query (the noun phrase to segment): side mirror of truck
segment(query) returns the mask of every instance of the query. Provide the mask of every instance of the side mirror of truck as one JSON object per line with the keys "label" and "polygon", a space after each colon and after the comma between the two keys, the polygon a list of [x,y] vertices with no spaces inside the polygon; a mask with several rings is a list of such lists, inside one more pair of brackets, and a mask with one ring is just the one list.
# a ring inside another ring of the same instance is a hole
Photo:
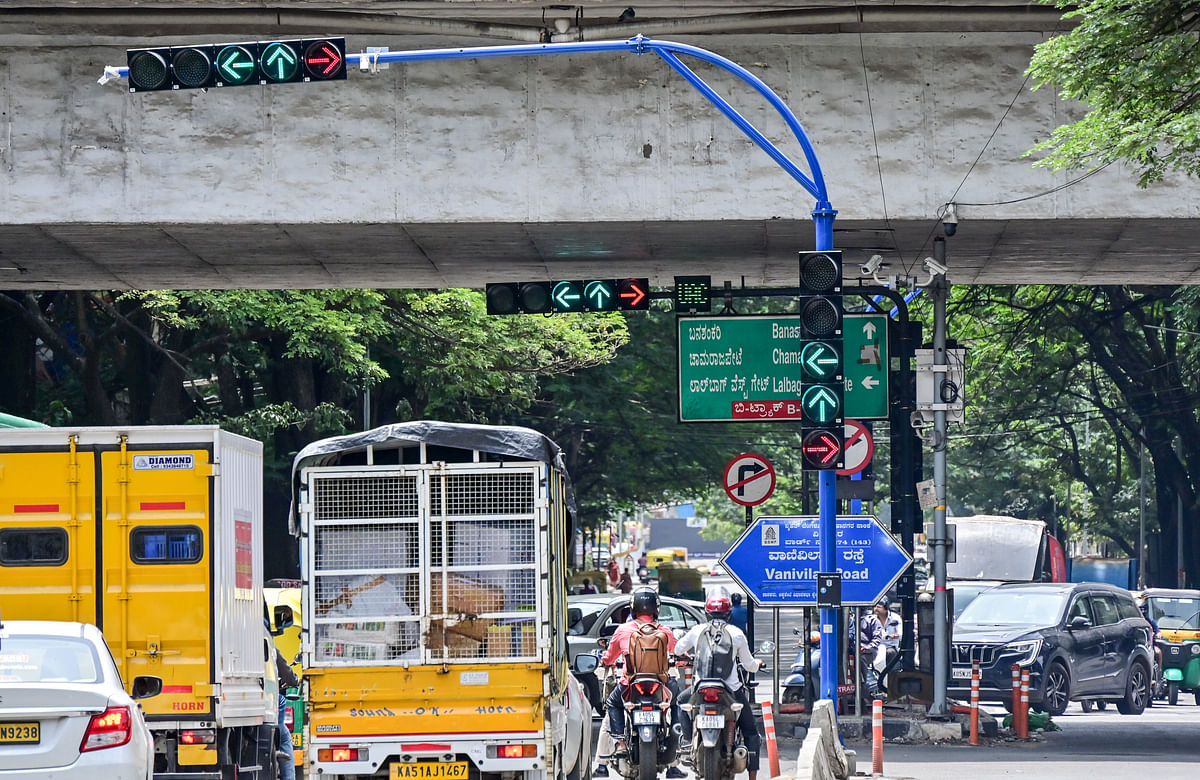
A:
{"label": "side mirror of truck", "polygon": [[290,606],[284,605],[278,605],[273,608],[274,628],[271,633],[274,637],[282,634],[283,630],[294,625],[294,616],[293,611]]}
{"label": "side mirror of truck", "polygon": [[153,697],[159,695],[162,690],[163,682],[161,678],[156,676],[140,675],[135,677],[132,684],[131,697],[136,700]]}
{"label": "side mirror of truck", "polygon": [[581,653],[574,659],[574,667],[576,672],[580,674],[585,674],[594,672],[598,665],[599,660],[595,655],[588,653]]}

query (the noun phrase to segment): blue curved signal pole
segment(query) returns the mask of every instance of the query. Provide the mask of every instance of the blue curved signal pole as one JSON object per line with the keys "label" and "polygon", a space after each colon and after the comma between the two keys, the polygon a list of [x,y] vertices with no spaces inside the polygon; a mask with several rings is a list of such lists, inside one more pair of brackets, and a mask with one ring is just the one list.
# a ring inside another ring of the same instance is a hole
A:
{"label": "blue curved signal pole", "polygon": [[[627,40],[398,51],[347,55],[347,65],[356,64],[390,63],[627,51],[641,55],[648,51],[655,53],[710,101],[745,134],[817,200],[811,213],[815,228],[815,251],[833,250],[833,223],[837,213],[829,201],[824,177],[814,150],[800,122],[778,95],[750,71],[726,58],[699,47],[667,41],[650,40],[640,34]],[[809,169],[808,175],[679,59],[678,54],[687,55],[711,64],[736,76],[751,86],[775,108],[800,144]],[[819,483],[819,518],[820,530],[819,565],[822,572],[836,572],[835,550],[836,512],[836,472],[823,469]],[[837,621],[837,610],[822,609],[820,616],[822,638],[821,697],[834,699],[839,640],[834,631]],[[115,71],[118,76],[128,78],[128,67],[106,69],[106,75]]]}

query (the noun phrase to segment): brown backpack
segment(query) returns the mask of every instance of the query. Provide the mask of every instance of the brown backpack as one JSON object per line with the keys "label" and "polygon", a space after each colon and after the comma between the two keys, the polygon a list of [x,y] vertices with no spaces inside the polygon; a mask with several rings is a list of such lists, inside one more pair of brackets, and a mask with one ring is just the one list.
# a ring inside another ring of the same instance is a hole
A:
{"label": "brown backpack", "polygon": [[668,656],[668,635],[653,622],[639,622],[637,629],[630,635],[626,659],[626,674],[631,678],[636,675],[655,675],[663,682],[667,682],[669,669]]}

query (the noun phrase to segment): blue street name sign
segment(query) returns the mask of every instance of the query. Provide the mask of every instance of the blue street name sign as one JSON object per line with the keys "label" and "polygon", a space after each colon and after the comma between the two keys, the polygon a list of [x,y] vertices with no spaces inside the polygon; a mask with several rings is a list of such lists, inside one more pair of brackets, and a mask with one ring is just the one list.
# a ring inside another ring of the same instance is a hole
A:
{"label": "blue street name sign", "polygon": [[[815,606],[819,555],[820,530],[818,516],[760,516],[741,535],[719,561],[758,606],[773,607]],[[848,606],[869,606],[879,601],[909,567],[913,559],[873,515],[838,515],[836,523],[835,565],[842,576],[841,604]]]}

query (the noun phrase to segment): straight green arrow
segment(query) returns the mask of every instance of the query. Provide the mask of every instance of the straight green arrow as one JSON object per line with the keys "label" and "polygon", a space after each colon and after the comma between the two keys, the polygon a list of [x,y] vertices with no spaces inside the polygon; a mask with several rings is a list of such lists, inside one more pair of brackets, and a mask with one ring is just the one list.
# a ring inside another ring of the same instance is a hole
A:
{"label": "straight green arrow", "polygon": [[822,423],[827,423],[835,417],[839,406],[837,398],[829,388],[824,386],[814,386],[809,388],[804,392],[802,400],[803,406],[810,411],[812,418]]}
{"label": "straight green arrow", "polygon": [[590,281],[585,288],[585,297],[590,301],[592,309],[601,310],[606,309],[608,304],[612,297],[613,291],[610,285],[602,281]]}

